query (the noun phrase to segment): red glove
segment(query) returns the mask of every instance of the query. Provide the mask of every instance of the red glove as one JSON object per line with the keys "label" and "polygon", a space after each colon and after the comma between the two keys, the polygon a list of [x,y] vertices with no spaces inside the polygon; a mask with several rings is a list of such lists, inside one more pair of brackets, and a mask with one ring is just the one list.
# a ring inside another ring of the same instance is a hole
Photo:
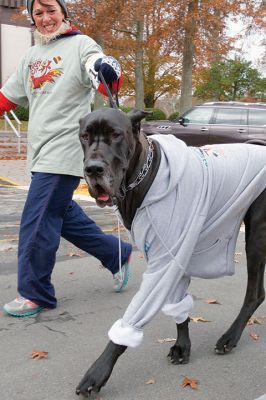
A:
{"label": "red glove", "polygon": [[17,104],[14,103],[9,100],[5,97],[1,91],[0,92],[0,116],[4,114],[4,113],[9,111],[17,107]]}
{"label": "red glove", "polygon": [[[101,72],[106,82],[108,87],[111,89],[112,93],[118,93],[122,85],[122,70],[120,65],[118,61],[114,57],[110,56],[105,56],[95,61],[94,68],[96,72],[102,71]],[[97,89],[99,92],[108,97],[108,95],[101,80],[101,78],[98,73],[99,85]]]}
{"label": "red glove", "polygon": [[[112,90],[111,89],[112,93],[118,93],[121,87],[123,82],[123,77],[121,72],[121,75],[119,79],[112,82],[111,86]],[[105,88],[103,84],[101,83],[100,83],[97,90],[102,94],[107,97],[108,97],[108,93],[107,93]],[[107,86],[110,88],[110,85]]]}

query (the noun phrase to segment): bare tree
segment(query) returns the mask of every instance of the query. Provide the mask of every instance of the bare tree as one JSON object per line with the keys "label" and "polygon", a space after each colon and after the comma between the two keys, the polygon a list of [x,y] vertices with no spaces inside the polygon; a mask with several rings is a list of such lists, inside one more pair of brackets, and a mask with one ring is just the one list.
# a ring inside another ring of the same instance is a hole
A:
{"label": "bare tree", "polygon": [[136,21],[136,37],[135,60],[135,94],[136,92],[135,99],[135,107],[139,109],[143,109],[144,107],[144,90],[143,67],[143,40],[144,26],[144,22],[143,18],[139,17],[138,21]]}
{"label": "bare tree", "polygon": [[181,114],[192,106],[192,76],[194,60],[194,45],[196,30],[196,18],[195,18],[197,14],[199,1],[197,0],[190,0],[188,4],[187,15],[184,30],[183,54],[182,71],[181,93],[180,100],[180,112]]}

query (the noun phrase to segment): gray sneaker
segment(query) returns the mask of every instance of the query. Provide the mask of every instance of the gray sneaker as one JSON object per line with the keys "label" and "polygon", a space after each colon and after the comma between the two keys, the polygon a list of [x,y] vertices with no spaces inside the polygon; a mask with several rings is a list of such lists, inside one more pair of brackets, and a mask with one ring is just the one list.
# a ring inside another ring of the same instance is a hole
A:
{"label": "gray sneaker", "polygon": [[44,309],[44,307],[42,307],[35,303],[23,297],[19,297],[8,303],[3,306],[4,313],[17,317],[21,317],[33,315]]}
{"label": "gray sneaker", "polygon": [[114,283],[114,291],[118,293],[123,291],[126,287],[128,283],[130,273],[130,269],[129,258],[128,261],[124,264],[123,265],[121,269],[121,272],[119,271],[113,275]]}

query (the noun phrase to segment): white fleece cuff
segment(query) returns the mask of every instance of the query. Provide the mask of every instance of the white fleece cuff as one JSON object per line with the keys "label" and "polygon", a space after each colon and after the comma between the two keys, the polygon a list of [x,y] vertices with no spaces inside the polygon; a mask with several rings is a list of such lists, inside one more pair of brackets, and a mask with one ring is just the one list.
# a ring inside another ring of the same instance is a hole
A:
{"label": "white fleece cuff", "polygon": [[119,319],[113,324],[108,333],[109,339],[116,344],[131,347],[136,347],[140,345],[143,339],[143,330],[139,329],[136,328],[128,324],[121,319]]}
{"label": "white fleece cuff", "polygon": [[190,294],[186,294],[186,295],[179,303],[169,304],[164,305],[162,309],[163,313],[173,318],[177,324],[179,324],[185,321],[188,317],[188,315],[194,304],[192,296]]}
{"label": "white fleece cuff", "polygon": [[88,58],[85,64],[85,67],[90,79],[91,79],[93,86],[97,91],[100,81],[99,83],[98,76],[98,72],[96,72],[94,68],[95,62],[100,58],[102,58],[106,55],[103,53],[95,53]]}

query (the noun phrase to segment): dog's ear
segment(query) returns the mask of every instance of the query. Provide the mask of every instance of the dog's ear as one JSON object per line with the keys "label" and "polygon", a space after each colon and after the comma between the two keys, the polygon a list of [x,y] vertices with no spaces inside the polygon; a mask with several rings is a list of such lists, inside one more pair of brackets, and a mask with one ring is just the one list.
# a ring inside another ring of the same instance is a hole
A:
{"label": "dog's ear", "polygon": [[134,109],[128,113],[127,116],[130,118],[132,126],[133,133],[139,133],[141,124],[140,123],[143,118],[152,113],[152,112],[145,111],[143,110]]}

